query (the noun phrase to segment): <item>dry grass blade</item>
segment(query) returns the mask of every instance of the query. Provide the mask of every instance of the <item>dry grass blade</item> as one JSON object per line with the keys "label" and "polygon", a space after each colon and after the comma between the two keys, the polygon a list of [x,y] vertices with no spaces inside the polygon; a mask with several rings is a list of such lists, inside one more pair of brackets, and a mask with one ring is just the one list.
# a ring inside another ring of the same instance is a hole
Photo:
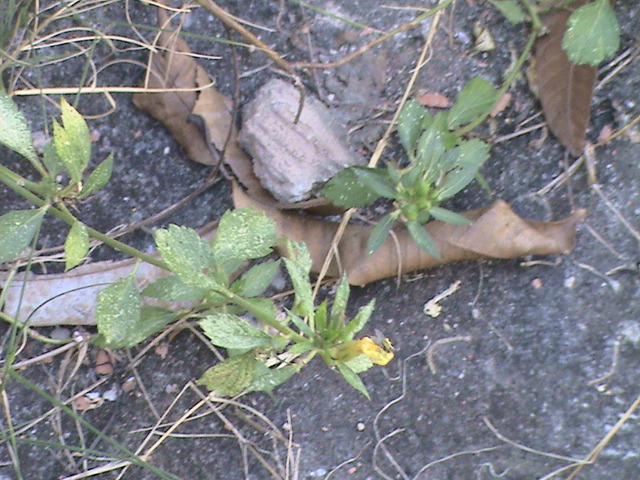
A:
{"label": "dry grass blade", "polygon": [[576,0],[570,4],[571,9],[557,9],[540,17],[547,30],[546,34],[538,38],[536,42],[535,67],[538,92],[548,126],[561,143],[569,149],[571,153],[577,156],[582,154],[586,137],[586,131],[589,124],[591,101],[597,73],[597,68],[586,65],[576,65],[570,62],[562,46],[562,40],[571,11],[585,4],[589,0]]}
{"label": "dry grass blade", "polygon": [[[327,271],[327,275],[334,277],[340,276],[339,264],[346,273],[351,284],[361,286],[379,279],[395,276],[399,268],[404,273],[437,266],[451,262],[489,257],[506,259],[530,255],[566,254],[572,249],[575,241],[575,227],[586,215],[586,210],[578,210],[562,221],[550,222],[527,220],[517,216],[505,202],[497,201],[488,207],[467,212],[465,216],[475,222],[469,226],[458,226],[438,221],[431,222],[425,226],[433,238],[441,255],[440,259],[432,257],[417,246],[405,229],[395,229],[397,244],[390,236],[372,256],[367,256],[366,246],[372,227],[348,224],[337,248],[338,262],[334,259]],[[301,214],[280,211],[256,201],[245,194],[235,183],[233,193],[236,208],[251,206],[263,210],[276,222],[278,233],[298,242],[305,242],[313,259],[312,272],[319,272],[330,249],[339,224]]]}

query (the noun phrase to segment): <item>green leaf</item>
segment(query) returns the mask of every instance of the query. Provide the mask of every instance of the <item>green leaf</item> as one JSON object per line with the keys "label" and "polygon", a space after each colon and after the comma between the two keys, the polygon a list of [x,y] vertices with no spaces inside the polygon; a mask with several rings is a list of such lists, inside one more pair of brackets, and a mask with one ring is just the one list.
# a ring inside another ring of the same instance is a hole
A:
{"label": "green leaf", "polygon": [[439,259],[441,258],[434,241],[423,225],[422,225],[416,221],[407,222],[407,227],[412,238],[420,248],[433,257]]}
{"label": "green leaf", "polygon": [[61,161],[57,153],[56,148],[54,142],[50,141],[45,147],[43,157],[43,162],[47,170],[53,178],[54,177],[64,170],[64,166]]}
{"label": "green leaf", "polygon": [[579,8],[572,13],[567,22],[567,28],[563,37],[562,46],[571,62],[575,64],[587,64],[595,67],[605,59],[614,55],[620,45],[620,26],[609,0],[597,0]]}
{"label": "green leaf", "polygon": [[293,355],[299,355],[311,350],[314,348],[313,342],[309,341],[302,342],[296,343],[290,347],[287,351],[288,354]]}
{"label": "green leaf", "polygon": [[395,199],[397,195],[394,184],[391,181],[386,170],[381,169],[360,167],[353,169],[356,175],[361,182],[372,191],[381,197]]}
{"label": "green leaf", "polygon": [[397,131],[404,149],[412,154],[415,149],[416,143],[422,129],[423,122],[428,115],[426,109],[419,104],[416,100],[411,99],[405,103],[398,117]]}
{"label": "green leaf", "polygon": [[497,91],[489,82],[479,77],[475,77],[463,88],[459,94],[455,103],[448,113],[448,127],[452,130],[464,124],[471,122],[489,110],[493,105],[497,98]]}
{"label": "green leaf", "polygon": [[65,266],[65,271],[69,270],[80,264],[83,261],[89,250],[89,237],[86,226],[77,220],[72,226],[66,238],[64,247],[66,263]]}
{"label": "green leaf", "polygon": [[18,210],[10,212],[0,217],[0,264],[15,259],[24,249],[28,247],[41,224],[46,210],[45,208],[30,210]]}
{"label": "green leaf", "polygon": [[217,287],[219,283],[213,276],[216,271],[215,261],[209,245],[194,230],[171,224],[168,229],[159,229],[154,232],[156,245],[161,256],[175,275],[188,286],[208,290]]}
{"label": "green leaf", "polygon": [[264,211],[260,211],[250,208],[243,208],[224,213],[219,222],[217,233],[211,247],[217,262],[224,269],[227,274],[233,273],[244,261],[264,257],[270,253],[277,240],[275,225],[272,219],[268,217]]}
{"label": "green leaf", "polygon": [[350,288],[346,274],[343,273],[341,280],[337,287],[331,310],[329,326],[330,329],[335,329],[342,325],[344,321],[347,306],[350,293]]}
{"label": "green leaf", "polygon": [[0,90],[0,143],[33,162],[37,160],[37,155],[32,140],[30,128],[24,116],[10,97]]}
{"label": "green leaf", "polygon": [[321,333],[325,331],[327,327],[327,316],[328,302],[326,298],[318,307],[315,312],[314,316],[315,324],[315,329]]}
{"label": "green leaf", "polygon": [[292,322],[301,333],[306,336],[310,338],[314,338],[314,333],[306,322],[296,314],[292,312],[288,311],[287,320]]}
{"label": "green leaf", "polygon": [[372,299],[369,303],[360,309],[356,315],[342,330],[339,337],[343,341],[349,341],[365,326],[372,314],[375,308],[375,299]]}
{"label": "green leaf", "polygon": [[63,126],[60,126],[55,120],[53,125],[54,137],[54,141],[58,155],[68,172],[73,181],[78,182],[82,179],[83,172],[87,168],[91,154],[91,144],[89,130],[84,118],[63,98],[61,102],[61,114]]}
{"label": "green leaf", "polygon": [[468,185],[473,179],[479,168],[478,166],[468,166],[460,169],[456,169],[447,174],[438,188],[436,198],[438,201],[442,201],[452,197],[458,193]]}
{"label": "green leaf", "polygon": [[442,133],[435,123],[421,135],[418,142],[417,159],[417,165],[419,165],[420,173],[417,177],[432,182],[437,178],[439,169],[439,161],[445,150]]}
{"label": "green leaf", "polygon": [[435,219],[457,225],[463,226],[472,224],[473,222],[467,218],[459,214],[449,210],[439,207],[433,207],[429,209],[429,212]]}
{"label": "green leaf", "polygon": [[158,306],[146,305],[142,305],[140,313],[140,318],[135,328],[122,346],[117,348],[130,348],[145,340],[160,331],[170,323],[178,318],[178,315],[172,311]]}
{"label": "green leaf", "polygon": [[347,361],[343,362],[346,366],[348,366],[354,373],[358,374],[368,370],[374,365],[370,358],[363,354],[361,354]]}
{"label": "green leaf", "polygon": [[101,189],[107,184],[111,177],[113,168],[113,152],[93,170],[87,179],[82,188],[79,198],[83,198],[94,192],[95,192]]}
{"label": "green leaf", "polygon": [[274,301],[268,298],[263,298],[260,297],[256,298],[248,298],[244,300],[251,304],[254,310],[258,310],[260,315],[269,317],[275,320],[277,310]]}
{"label": "green leaf", "polygon": [[398,215],[398,212],[393,212],[381,218],[371,232],[367,241],[367,254],[370,255],[378,249],[385,241]]}
{"label": "green leaf", "polygon": [[458,167],[469,167],[476,166],[479,168],[489,157],[490,146],[484,142],[478,139],[472,139],[462,143],[457,147],[450,150],[445,153],[442,163],[442,168],[445,172]]}
{"label": "green leaf", "polygon": [[516,0],[489,0],[490,3],[500,10],[500,11],[506,18],[509,22],[513,24],[517,24],[525,20],[525,15],[523,11],[519,5]]}
{"label": "green leaf", "polygon": [[347,382],[350,385],[365,396],[369,400],[371,399],[369,394],[363,382],[353,370],[344,363],[338,363],[337,365],[339,372]]}
{"label": "green leaf", "polygon": [[243,297],[248,298],[255,297],[263,294],[273,281],[279,271],[281,260],[262,263],[254,266],[242,275],[231,287],[232,291]]}
{"label": "green leaf", "polygon": [[222,362],[215,365],[207,370],[200,379],[196,381],[196,385],[201,385],[211,391],[216,395],[222,397],[232,397],[240,394],[250,386],[255,376],[257,362],[252,352],[228,358]]}
{"label": "green leaf", "polygon": [[150,297],[172,302],[193,301],[199,301],[203,299],[206,291],[202,289],[187,285],[174,275],[168,275],[157,280],[146,286],[141,293],[142,296]]}
{"label": "green leaf", "polygon": [[288,238],[285,245],[290,258],[284,258],[285,265],[291,279],[295,292],[295,299],[293,311],[298,314],[311,320],[313,319],[314,309],[312,294],[312,290],[309,277],[312,261],[307,248],[303,243],[292,242]]}
{"label": "green leaf", "polygon": [[126,348],[130,343],[130,338],[136,334],[141,316],[140,299],[139,294],[135,286],[133,276],[128,276],[107,287],[99,293],[96,314],[98,332],[105,337],[107,345],[113,348]]}
{"label": "green leaf", "polygon": [[365,184],[356,173],[356,169],[351,167],[342,170],[336,175],[330,179],[320,191],[320,194],[336,206],[340,206],[348,208],[357,208],[369,205],[381,197]]}
{"label": "green leaf", "polygon": [[199,322],[201,328],[214,345],[227,348],[252,348],[265,346],[269,344],[271,340],[270,336],[261,330],[251,325],[245,320],[237,316],[224,313],[216,313],[207,316]]}
{"label": "green leaf", "polygon": [[277,387],[299,372],[300,367],[293,365],[287,365],[276,368],[269,368],[261,362],[257,362],[255,377],[250,385],[247,389],[248,392],[256,391],[270,393]]}

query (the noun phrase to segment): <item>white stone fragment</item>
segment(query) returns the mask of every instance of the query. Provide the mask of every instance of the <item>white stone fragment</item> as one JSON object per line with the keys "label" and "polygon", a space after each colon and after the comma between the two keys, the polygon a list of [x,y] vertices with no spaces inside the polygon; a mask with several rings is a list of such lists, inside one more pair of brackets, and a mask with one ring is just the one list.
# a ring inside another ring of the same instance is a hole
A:
{"label": "white stone fragment", "polygon": [[255,99],[248,104],[244,112],[244,123],[238,139],[242,147],[253,156],[254,171],[264,187],[268,190],[281,202],[290,203],[304,200],[310,197],[315,187],[325,182],[342,169],[352,165],[363,164],[362,160],[350,151],[337,133],[340,129],[338,123],[333,119],[330,111],[318,99],[306,94],[301,115],[298,123],[293,123],[299,107],[300,93],[291,83],[274,78],[260,89]]}

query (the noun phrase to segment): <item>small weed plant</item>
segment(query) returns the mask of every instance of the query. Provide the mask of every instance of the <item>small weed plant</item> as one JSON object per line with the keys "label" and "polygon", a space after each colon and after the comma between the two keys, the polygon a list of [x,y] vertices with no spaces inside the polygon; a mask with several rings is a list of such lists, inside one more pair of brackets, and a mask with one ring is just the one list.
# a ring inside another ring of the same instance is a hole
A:
{"label": "small weed plant", "polygon": [[[62,124],[53,123],[53,139],[40,158],[34,150],[27,122],[8,96],[0,95],[0,115],[6,128],[0,129],[0,142],[28,159],[43,178],[38,182],[28,181],[0,165],[0,179],[39,208],[10,212],[0,217],[0,263],[16,259],[34,243],[45,213],[53,214],[71,225],[65,242],[66,270],[75,267],[87,256],[91,236],[144,260],[166,269],[171,273],[139,290],[134,280],[135,272],[105,288],[99,295],[96,313],[98,334],[94,339],[97,344],[114,348],[131,348],[179,318],[197,322],[214,345],[228,349],[229,357],[206,371],[198,382],[221,396],[233,396],[252,391],[270,391],[297,372],[317,355],[339,372],[349,384],[368,397],[368,393],[358,374],[377,364],[385,365],[394,357],[391,343],[380,335],[355,339],[373,313],[374,300],[364,307],[351,319],[346,316],[350,289],[346,278],[341,279],[332,303],[326,300],[315,306],[309,276],[312,262],[305,245],[282,239],[289,256],[281,260],[265,260],[246,269],[246,265],[270,255],[279,241],[273,221],[263,212],[248,208],[226,212],[220,219],[216,236],[212,242],[205,241],[194,230],[174,225],[155,231],[155,242],[161,259],[138,252],[85,226],[71,214],[68,205],[87,197],[107,184],[112,171],[113,160],[111,155],[88,173],[91,148],[88,126],[82,116],[63,99],[61,106]],[[295,299],[291,308],[280,307],[263,295],[280,270],[283,261],[295,290]],[[143,304],[144,296],[171,302],[189,302],[194,306],[183,312]]]}

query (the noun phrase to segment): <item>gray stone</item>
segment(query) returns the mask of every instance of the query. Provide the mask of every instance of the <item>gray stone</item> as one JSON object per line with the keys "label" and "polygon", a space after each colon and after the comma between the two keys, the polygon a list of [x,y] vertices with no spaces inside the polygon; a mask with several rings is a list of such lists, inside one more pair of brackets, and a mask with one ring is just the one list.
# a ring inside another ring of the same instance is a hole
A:
{"label": "gray stone", "polygon": [[256,98],[247,105],[244,114],[244,124],[239,136],[240,145],[253,156],[255,173],[264,187],[268,190],[281,202],[290,203],[304,200],[310,197],[315,187],[325,182],[342,169],[349,166],[363,163],[361,159],[349,150],[339,135],[339,125],[332,119],[331,112],[317,99],[307,94],[298,124],[293,122],[299,106],[300,93],[292,84],[275,78],[266,84],[258,91]]}

